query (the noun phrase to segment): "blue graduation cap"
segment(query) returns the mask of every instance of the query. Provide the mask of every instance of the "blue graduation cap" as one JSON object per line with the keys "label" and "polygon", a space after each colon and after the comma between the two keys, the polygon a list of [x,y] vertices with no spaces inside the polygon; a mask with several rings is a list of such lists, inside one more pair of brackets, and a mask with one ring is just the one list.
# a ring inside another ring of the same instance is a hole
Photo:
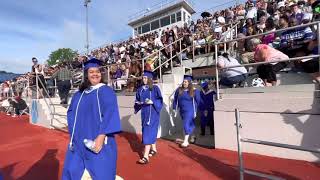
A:
{"label": "blue graduation cap", "polygon": [[208,82],[206,81],[202,83],[201,86],[203,88],[207,88],[208,86]]}
{"label": "blue graduation cap", "polygon": [[153,72],[152,71],[144,70],[143,76],[145,76],[152,79],[153,77]]}
{"label": "blue graduation cap", "polygon": [[192,81],[193,80],[193,76],[191,75],[184,75],[183,81],[184,80]]}
{"label": "blue graduation cap", "polygon": [[93,58],[89,60],[84,63],[84,70],[87,70],[92,67],[100,67],[101,65],[101,61],[95,58]]}

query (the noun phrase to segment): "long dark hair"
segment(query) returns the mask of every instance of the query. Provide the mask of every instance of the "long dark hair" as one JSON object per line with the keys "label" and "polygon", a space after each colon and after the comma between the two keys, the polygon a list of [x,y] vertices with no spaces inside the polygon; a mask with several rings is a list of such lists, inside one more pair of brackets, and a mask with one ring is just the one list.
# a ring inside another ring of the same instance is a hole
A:
{"label": "long dark hair", "polygon": [[147,84],[149,88],[150,91],[152,91],[153,87],[153,82],[152,78],[148,78],[148,80]]}
{"label": "long dark hair", "polygon": [[[87,89],[91,86],[92,86],[92,85],[88,78],[88,70],[85,70],[84,73],[84,80],[79,87],[79,91],[82,92]],[[104,83],[106,84],[104,80],[104,77],[100,69],[99,70],[101,74],[101,79],[100,83]]]}
{"label": "long dark hair", "polygon": [[[189,82],[188,86],[189,94],[193,99],[194,96],[194,89],[193,85],[191,81],[187,81]],[[183,84],[179,89],[179,95],[180,97],[183,93],[184,89]]]}

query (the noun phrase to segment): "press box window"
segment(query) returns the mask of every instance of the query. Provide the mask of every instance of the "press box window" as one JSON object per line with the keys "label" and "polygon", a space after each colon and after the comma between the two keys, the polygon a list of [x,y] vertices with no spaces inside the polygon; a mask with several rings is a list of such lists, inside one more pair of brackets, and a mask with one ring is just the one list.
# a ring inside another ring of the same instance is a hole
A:
{"label": "press box window", "polygon": [[140,27],[142,26],[138,27],[138,34],[142,34],[142,27]]}
{"label": "press box window", "polygon": [[150,31],[150,24],[149,23],[142,26],[142,33],[146,33]]}
{"label": "press box window", "polygon": [[158,20],[151,22],[151,30],[154,30],[159,28],[160,27],[159,22],[159,20]]}
{"label": "press box window", "polygon": [[176,14],[177,18],[177,22],[181,21],[181,11]]}
{"label": "press box window", "polygon": [[171,17],[171,24],[175,23],[176,21],[176,14],[172,14]]}
{"label": "press box window", "polygon": [[168,17],[165,17],[160,20],[161,24],[161,28],[162,27],[169,25],[170,25],[170,16],[166,16]]}

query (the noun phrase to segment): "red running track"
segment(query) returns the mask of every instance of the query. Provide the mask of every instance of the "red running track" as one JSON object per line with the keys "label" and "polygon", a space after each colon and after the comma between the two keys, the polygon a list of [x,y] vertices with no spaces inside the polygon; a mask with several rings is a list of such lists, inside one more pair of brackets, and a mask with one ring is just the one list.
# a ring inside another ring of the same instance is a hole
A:
{"label": "red running track", "polygon": [[[117,137],[118,149],[118,174],[126,180],[197,180],[215,179],[234,180],[239,179],[237,164],[237,153],[232,151],[207,149],[195,146],[191,146],[186,149],[180,149],[177,144],[160,139],[158,142],[158,153],[156,157],[153,157],[148,165],[142,166],[135,163],[139,157],[139,153],[142,149],[140,142],[140,137],[134,134],[122,133]],[[63,162],[68,141],[68,134],[61,132],[40,127],[29,124],[28,117],[13,118],[0,113],[0,171],[6,180],[55,180],[60,179],[63,166]],[[301,161],[289,160],[269,157],[251,154],[245,154],[244,159],[246,168],[269,174],[276,175],[284,178],[293,180],[302,179],[316,180],[320,179],[320,165]],[[246,179],[262,179],[252,176],[246,176]]]}

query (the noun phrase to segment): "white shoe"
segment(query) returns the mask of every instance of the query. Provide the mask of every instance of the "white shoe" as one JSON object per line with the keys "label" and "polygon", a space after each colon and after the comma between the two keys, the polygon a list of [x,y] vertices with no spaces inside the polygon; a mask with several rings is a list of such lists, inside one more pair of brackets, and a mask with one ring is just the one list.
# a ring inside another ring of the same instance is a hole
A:
{"label": "white shoe", "polygon": [[11,116],[13,117],[17,117],[17,115],[15,114],[13,115]]}
{"label": "white shoe", "polygon": [[187,142],[183,142],[180,146],[180,147],[185,148],[189,146],[189,143]]}

